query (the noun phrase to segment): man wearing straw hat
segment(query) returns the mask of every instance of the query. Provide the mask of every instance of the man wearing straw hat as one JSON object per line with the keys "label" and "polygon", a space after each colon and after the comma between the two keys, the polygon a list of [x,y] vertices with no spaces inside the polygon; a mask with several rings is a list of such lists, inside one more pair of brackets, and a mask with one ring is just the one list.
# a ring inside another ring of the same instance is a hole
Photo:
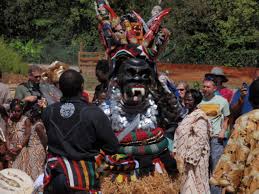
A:
{"label": "man wearing straw hat", "polygon": [[228,102],[230,102],[233,96],[233,91],[222,84],[228,82],[228,79],[224,73],[223,69],[219,67],[213,67],[210,73],[205,74],[205,78],[209,77],[213,77],[216,83],[217,89],[216,94],[218,94],[225,98]]}

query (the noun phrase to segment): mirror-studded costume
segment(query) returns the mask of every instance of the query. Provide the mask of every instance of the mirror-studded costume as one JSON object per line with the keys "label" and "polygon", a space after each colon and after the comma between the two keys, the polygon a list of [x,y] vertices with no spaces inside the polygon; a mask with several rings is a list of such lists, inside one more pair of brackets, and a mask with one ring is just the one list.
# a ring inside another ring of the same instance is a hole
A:
{"label": "mirror-studded costume", "polygon": [[[168,140],[165,135],[166,130],[172,127],[175,128],[182,117],[184,113],[175,95],[163,89],[162,84],[158,81],[157,74],[158,74],[155,61],[162,50],[168,41],[170,33],[167,29],[161,26],[162,19],[169,14],[170,9],[166,9],[155,15],[146,23],[139,14],[133,11],[120,17],[116,15],[115,11],[111,8],[106,0],[96,0],[95,6],[99,23],[98,30],[112,69],[107,100],[103,103],[100,106],[109,118],[112,124],[112,128],[115,133],[120,144],[118,154],[113,156],[106,156],[105,159],[110,165],[111,172],[114,173],[112,177],[120,182],[127,180],[133,180],[137,177],[149,176],[156,170],[161,171],[166,170],[169,175],[173,175],[177,172],[176,163],[168,148]],[[96,160],[101,160],[103,156],[99,156]]]}

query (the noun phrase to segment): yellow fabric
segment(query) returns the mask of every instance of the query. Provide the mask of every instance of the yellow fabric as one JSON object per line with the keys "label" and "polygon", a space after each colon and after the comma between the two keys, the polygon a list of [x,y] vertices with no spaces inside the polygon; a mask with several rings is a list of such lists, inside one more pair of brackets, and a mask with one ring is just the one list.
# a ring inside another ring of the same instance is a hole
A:
{"label": "yellow fabric", "polygon": [[259,109],[256,109],[238,118],[234,126],[234,130],[224,151],[224,153],[221,157],[214,171],[210,181],[212,184],[221,186],[222,187],[226,187],[226,190],[230,192],[242,193],[246,193],[251,194],[259,191]]}

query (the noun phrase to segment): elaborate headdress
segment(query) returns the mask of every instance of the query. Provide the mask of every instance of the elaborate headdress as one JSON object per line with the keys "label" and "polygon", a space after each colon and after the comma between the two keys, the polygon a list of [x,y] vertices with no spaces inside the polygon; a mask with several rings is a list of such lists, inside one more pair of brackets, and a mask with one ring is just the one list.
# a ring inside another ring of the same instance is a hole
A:
{"label": "elaborate headdress", "polygon": [[100,21],[98,28],[102,44],[103,44],[106,50],[106,53],[113,63],[113,68],[120,64],[124,59],[131,58],[141,58],[150,61],[154,62],[168,41],[170,33],[166,28],[161,27],[161,23],[163,18],[168,15],[171,9],[169,8],[164,10],[157,14],[153,15],[151,19],[146,23],[139,14],[134,11],[120,17],[116,14],[114,10],[110,7],[107,0],[95,0],[95,6],[98,20]]}

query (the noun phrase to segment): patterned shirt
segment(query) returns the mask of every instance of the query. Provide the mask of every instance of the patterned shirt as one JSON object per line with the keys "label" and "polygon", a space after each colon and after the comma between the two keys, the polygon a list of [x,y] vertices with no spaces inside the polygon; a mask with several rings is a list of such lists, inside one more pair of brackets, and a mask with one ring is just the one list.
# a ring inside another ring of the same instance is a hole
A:
{"label": "patterned shirt", "polygon": [[213,175],[210,181],[212,184],[221,186],[226,188],[228,192],[243,193],[257,193],[259,190],[259,108],[252,111],[239,117],[236,121],[233,131],[226,147],[223,154],[220,159],[213,173]]}

